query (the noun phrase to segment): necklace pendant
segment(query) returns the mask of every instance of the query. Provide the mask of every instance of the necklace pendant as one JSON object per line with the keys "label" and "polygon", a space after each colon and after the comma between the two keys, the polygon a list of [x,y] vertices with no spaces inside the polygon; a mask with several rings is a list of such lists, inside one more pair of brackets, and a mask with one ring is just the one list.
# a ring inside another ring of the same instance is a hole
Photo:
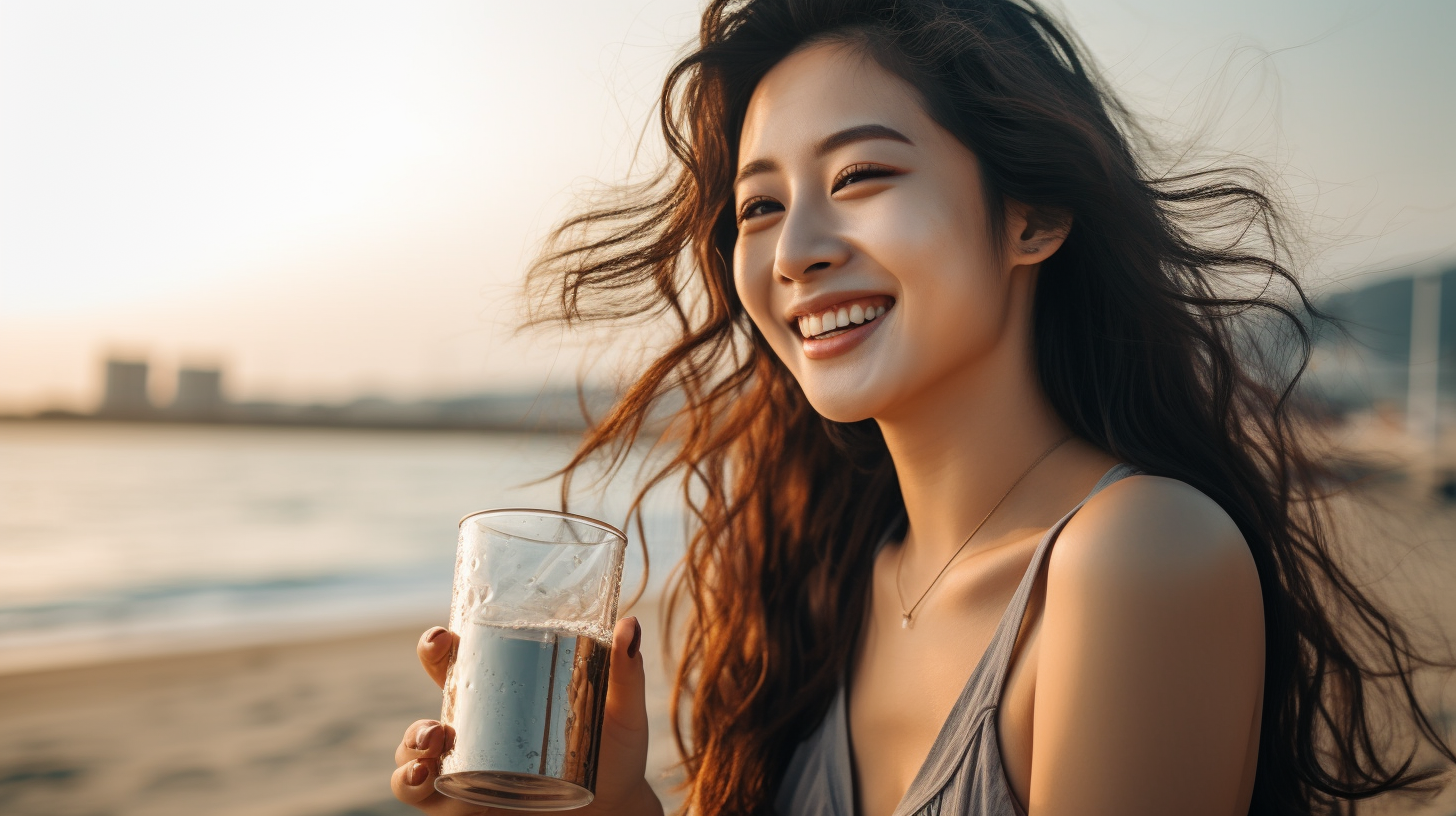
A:
{"label": "necklace pendant", "polygon": [[910,614],[902,614],[902,628],[907,630],[910,626],[912,619]]}

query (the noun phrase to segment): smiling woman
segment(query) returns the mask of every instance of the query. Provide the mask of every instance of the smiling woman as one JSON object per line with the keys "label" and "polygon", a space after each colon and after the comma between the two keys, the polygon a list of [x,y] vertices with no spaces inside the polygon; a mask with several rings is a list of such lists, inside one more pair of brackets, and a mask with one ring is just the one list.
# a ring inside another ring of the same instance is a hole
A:
{"label": "smiling woman", "polygon": [[[1297,309],[1312,309],[1282,260],[1278,213],[1252,174],[1231,169],[1153,176],[1139,152],[1140,131],[1087,67],[1073,38],[1034,3],[1014,0],[715,0],[704,14],[700,46],[671,72],[661,99],[665,135],[677,161],[654,185],[567,222],[532,277],[557,317],[573,322],[672,319],[679,335],[586,439],[565,475],[599,456],[618,465],[665,397],[682,400],[661,442],[672,454],[643,490],[678,477],[696,524],[674,597],[686,618],[678,685],[692,731],[680,734],[691,811],[705,814],[1070,816],[1304,814],[1429,781],[1435,773],[1386,748],[1373,679],[1394,679],[1401,717],[1448,759],[1455,758],[1409,690],[1417,657],[1400,627],[1348,577],[1329,552],[1321,485],[1330,483],[1288,398],[1299,376],[1246,350],[1250,328],[1286,331],[1296,364],[1308,359],[1308,336]],[[647,748],[639,635],[629,618],[617,630],[594,814],[660,813],[641,773]],[[396,795],[435,814],[466,812],[430,788],[449,733],[421,720],[397,748]],[[434,631],[421,643],[421,658],[438,676],[449,642]]]}
{"label": "smiling woman", "polygon": [[[733,252],[736,289],[749,316],[820,414],[842,423],[921,410],[926,385],[982,369],[970,359],[994,349],[1022,357],[1012,368],[1031,374],[1028,344],[1002,341],[1018,332],[1027,337],[1034,274],[1004,275],[1012,266],[1035,266],[1059,249],[1062,237],[1054,229],[1006,247],[999,238],[1004,229],[1021,236],[1029,227],[1024,207],[1008,225],[993,224],[977,159],[968,148],[928,116],[914,88],[847,45],[828,42],[792,53],[763,78],[748,107],[739,143],[743,167],[736,179],[738,237]],[[806,335],[798,321],[819,314],[819,330]],[[881,318],[863,323],[866,304]],[[850,357],[863,342],[872,346]]]}

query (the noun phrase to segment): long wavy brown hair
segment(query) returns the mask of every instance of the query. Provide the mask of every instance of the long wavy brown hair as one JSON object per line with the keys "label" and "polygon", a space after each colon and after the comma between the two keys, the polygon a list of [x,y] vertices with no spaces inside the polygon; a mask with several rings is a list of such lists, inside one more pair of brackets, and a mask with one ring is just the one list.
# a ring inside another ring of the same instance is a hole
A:
{"label": "long wavy brown hair", "polygon": [[[1146,472],[1185,481],[1217,501],[1239,526],[1258,566],[1266,625],[1266,675],[1253,814],[1306,814],[1431,779],[1408,752],[1392,754],[1372,696],[1376,685],[1392,681],[1417,738],[1452,756],[1413,690],[1413,673],[1422,663],[1400,625],[1353,581],[1331,552],[1321,495],[1330,478],[1306,447],[1293,395],[1310,352],[1309,301],[1288,268],[1278,208],[1258,175],[1238,168],[1155,173],[1147,159],[1150,142],[1089,66],[1076,40],[1030,0],[712,0],[703,14],[698,47],[671,69],[660,97],[660,123],[672,160],[658,175],[563,223],[529,275],[539,319],[579,324],[668,326],[671,342],[639,371],[620,401],[588,431],[565,476],[594,461],[615,470],[647,431],[659,454],[632,509],[640,530],[647,491],[676,481],[690,514],[691,538],[668,597],[682,638],[673,711],[687,779],[686,808],[706,814],[768,813],[795,745],[819,722],[850,664],[866,608],[874,541],[903,511],[895,469],[874,421],[838,425],[820,417],[740,306],[733,284],[733,188],[740,128],[756,83],[781,59],[809,42],[836,41],[854,46],[918,90],[927,113],[978,156],[993,214],[1009,200],[1072,216],[1071,233],[1039,273],[1034,306],[1035,359],[1041,384],[1064,423],[1082,439]],[[1269,354],[1269,336],[1283,336],[1286,354]]]}

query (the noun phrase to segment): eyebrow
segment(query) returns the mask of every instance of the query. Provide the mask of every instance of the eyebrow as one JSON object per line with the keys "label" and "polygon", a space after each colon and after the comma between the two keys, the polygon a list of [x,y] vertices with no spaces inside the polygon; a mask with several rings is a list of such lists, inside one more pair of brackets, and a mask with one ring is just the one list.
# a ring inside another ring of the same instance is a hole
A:
{"label": "eyebrow", "polygon": [[[903,134],[887,126],[876,124],[866,124],[852,127],[839,131],[826,137],[815,146],[814,153],[818,158],[847,145],[862,141],[881,139],[896,141],[913,146],[913,141]],[[759,159],[742,166],[734,181],[735,185],[754,175],[778,169],[777,163],[770,159]]]}

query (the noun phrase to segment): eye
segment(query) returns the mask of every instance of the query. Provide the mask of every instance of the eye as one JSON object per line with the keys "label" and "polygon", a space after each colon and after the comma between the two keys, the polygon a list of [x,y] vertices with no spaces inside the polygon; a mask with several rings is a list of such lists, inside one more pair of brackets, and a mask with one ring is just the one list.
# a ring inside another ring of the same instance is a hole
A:
{"label": "eye", "polygon": [[869,179],[897,175],[898,171],[883,165],[864,163],[859,163],[847,167],[836,176],[831,188],[831,193],[836,192],[851,184]]}
{"label": "eye", "polygon": [[756,196],[745,202],[740,209],[738,215],[739,224],[749,219],[782,210],[782,205],[768,196]]}

